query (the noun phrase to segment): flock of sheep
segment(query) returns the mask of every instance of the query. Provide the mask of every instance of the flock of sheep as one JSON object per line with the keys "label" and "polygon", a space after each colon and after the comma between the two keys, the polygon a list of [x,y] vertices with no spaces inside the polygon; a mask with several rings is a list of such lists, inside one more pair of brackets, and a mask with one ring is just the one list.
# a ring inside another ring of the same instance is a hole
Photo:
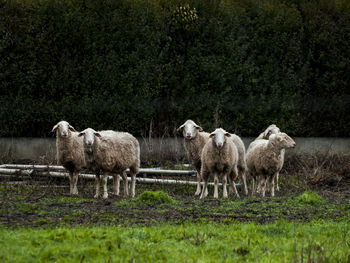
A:
{"label": "flock of sheep", "polygon": [[[223,198],[228,198],[227,181],[229,185],[229,193],[240,197],[234,183],[238,176],[242,178],[244,193],[248,196],[247,177],[252,180],[251,194],[260,193],[265,197],[266,187],[270,187],[271,196],[274,196],[275,184],[279,191],[278,183],[279,173],[283,166],[285,149],[295,147],[295,142],[286,134],[281,132],[276,125],[272,124],[251,143],[246,151],[243,142],[239,136],[229,133],[220,127],[210,134],[203,131],[201,127],[191,120],[187,121],[177,129],[182,132],[184,137],[184,143],[189,162],[194,166],[197,172],[197,189],[194,195],[200,195],[201,199],[208,195],[207,183],[210,175],[214,175],[214,198],[218,198],[218,182],[220,177],[223,185]],[[122,176],[124,184],[124,196],[129,196],[126,170],[130,169],[131,181],[131,197],[135,197],[135,184],[140,165],[140,148],[137,139],[128,133],[109,130],[98,132],[90,128],[77,132],[67,121],[61,121],[53,127],[52,132],[56,132],[57,161],[69,171],[70,195],[78,195],[77,183],[79,172],[83,169],[88,169],[96,174],[96,193],[94,198],[98,198],[100,194],[100,174],[103,173],[103,199],[108,198],[107,183],[108,175],[112,174],[114,179],[113,194],[119,195],[120,176]],[[202,189],[201,185],[202,180],[204,184]]]}

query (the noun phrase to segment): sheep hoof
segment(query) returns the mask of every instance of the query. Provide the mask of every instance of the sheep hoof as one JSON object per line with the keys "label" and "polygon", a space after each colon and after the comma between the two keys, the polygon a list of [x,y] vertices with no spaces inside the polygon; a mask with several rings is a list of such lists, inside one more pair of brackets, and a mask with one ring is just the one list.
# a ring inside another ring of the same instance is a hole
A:
{"label": "sheep hoof", "polygon": [[196,196],[200,195],[201,191],[200,189],[196,191],[194,195]]}
{"label": "sheep hoof", "polygon": [[119,196],[119,193],[113,193],[114,196]]}
{"label": "sheep hoof", "polygon": [[106,193],[104,194],[103,195],[103,199],[107,199],[108,198],[108,194]]}
{"label": "sheep hoof", "polygon": [[100,198],[99,197],[99,194],[95,194],[94,197],[96,199]]}

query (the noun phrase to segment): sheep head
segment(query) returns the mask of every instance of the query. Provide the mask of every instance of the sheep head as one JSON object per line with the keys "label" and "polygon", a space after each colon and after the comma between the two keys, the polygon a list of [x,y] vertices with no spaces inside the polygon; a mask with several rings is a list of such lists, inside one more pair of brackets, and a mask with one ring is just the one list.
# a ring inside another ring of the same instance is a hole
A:
{"label": "sheep head", "polygon": [[181,132],[182,131],[185,139],[189,139],[190,140],[196,137],[198,132],[200,132],[204,130],[192,120],[187,120],[186,122],[177,129],[177,131]]}
{"label": "sheep head", "polygon": [[57,132],[57,136],[61,136],[60,137],[66,138],[70,136],[70,132],[76,132],[76,131],[73,126],[71,126],[68,122],[64,121],[60,121],[53,127],[52,132],[58,131]]}
{"label": "sheep head", "polygon": [[221,128],[219,128],[212,132],[209,137],[212,138],[213,142],[216,146],[216,147],[220,149],[223,148],[224,145],[226,141],[226,137],[231,137],[231,134],[223,129]]}

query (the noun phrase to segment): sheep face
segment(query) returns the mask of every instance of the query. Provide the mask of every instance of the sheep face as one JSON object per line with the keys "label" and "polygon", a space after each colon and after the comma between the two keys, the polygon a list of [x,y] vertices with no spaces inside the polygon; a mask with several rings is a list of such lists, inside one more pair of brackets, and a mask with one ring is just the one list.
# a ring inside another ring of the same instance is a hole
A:
{"label": "sheep face", "polygon": [[224,145],[226,141],[226,137],[231,137],[231,134],[227,132],[224,129],[220,128],[219,128],[215,130],[215,131],[211,133],[209,137],[213,139],[213,143],[215,144],[217,148],[221,149]]}
{"label": "sheep face", "polygon": [[184,138],[190,140],[196,137],[197,133],[204,130],[201,127],[191,120],[188,120],[176,130],[184,132],[183,133]]}
{"label": "sheep face", "polygon": [[90,128],[88,128],[81,132],[80,132],[78,136],[84,136],[83,143],[84,141],[84,146],[92,147],[94,145],[95,141],[95,136],[100,137],[102,136],[97,132],[94,130]]}
{"label": "sheep face", "polygon": [[53,132],[57,131],[57,135],[61,137],[66,138],[70,136],[72,131],[75,132],[77,131],[67,122],[65,121],[61,121],[55,125],[52,130],[52,132]]}
{"label": "sheep face", "polygon": [[295,141],[285,133],[276,133],[278,134],[273,134],[269,137],[269,141],[271,141],[273,145],[282,149],[283,148],[294,148],[296,145]]}
{"label": "sheep face", "polygon": [[264,137],[262,138],[266,139],[270,139],[269,138],[271,134],[275,134],[280,133],[280,129],[274,124],[270,125],[264,132]]}

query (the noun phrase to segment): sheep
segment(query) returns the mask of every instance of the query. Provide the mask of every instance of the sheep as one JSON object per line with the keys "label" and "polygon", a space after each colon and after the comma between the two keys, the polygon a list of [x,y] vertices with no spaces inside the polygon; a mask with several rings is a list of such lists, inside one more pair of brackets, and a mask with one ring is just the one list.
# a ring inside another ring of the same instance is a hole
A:
{"label": "sheep", "polygon": [[200,199],[203,199],[207,194],[205,190],[207,186],[209,175],[212,174],[214,175],[214,198],[218,198],[218,177],[220,174],[222,178],[223,188],[223,199],[228,197],[226,186],[227,186],[227,176],[228,176],[231,187],[234,191],[237,197],[239,197],[235,184],[234,180],[238,177],[238,171],[237,167],[238,161],[238,152],[237,148],[231,139],[226,138],[233,136],[220,127],[210,134],[210,138],[204,147],[202,153],[201,157],[202,161],[201,169],[202,177],[204,182],[204,186],[201,194]]}
{"label": "sheep", "polygon": [[[280,130],[275,124],[271,124],[271,125],[267,127],[265,131],[260,134],[255,140],[256,141],[263,139],[268,140],[270,135],[272,134],[276,134],[280,132]],[[279,191],[279,186],[278,182],[279,180],[279,173],[277,173],[275,178],[276,190]],[[282,149],[281,155],[281,159],[282,157],[284,160],[285,151],[286,150]],[[257,189],[260,190],[260,184]],[[251,145],[254,146],[254,144]]]}
{"label": "sheep", "polygon": [[249,176],[250,175],[253,179],[252,195],[255,191],[255,182],[260,180],[262,196],[264,197],[266,188],[267,181],[270,181],[271,187],[271,196],[275,196],[274,189],[274,179],[283,167],[284,160],[284,156],[282,154],[282,149],[293,148],[297,145],[296,144],[293,139],[284,133],[279,133],[270,135],[268,140],[261,139],[253,142],[255,144],[252,146],[250,145],[247,152],[246,158]]}
{"label": "sheep", "polygon": [[271,124],[267,129],[258,136],[255,140],[266,139],[268,139],[271,134],[276,134],[280,132],[280,130],[275,124]]}
{"label": "sheep", "polygon": [[83,142],[82,138],[78,137],[79,132],[76,131],[68,122],[64,121],[60,121],[53,127],[52,132],[56,132],[56,142],[57,158],[57,162],[63,166],[67,169],[69,173],[70,187],[70,195],[78,195],[78,191],[77,187],[78,177],[79,172],[86,166],[84,156]]}
{"label": "sheep", "polygon": [[239,172],[239,174],[242,179],[244,187],[244,191],[245,195],[248,195],[248,190],[246,180],[246,172],[247,168],[246,163],[246,159],[245,157],[246,153],[244,144],[241,138],[235,134],[231,134],[231,139],[235,145],[238,151],[238,163],[237,167]]}
{"label": "sheep", "polygon": [[[128,197],[128,182],[126,173],[126,169],[129,168],[131,177],[131,197],[135,197],[135,191],[136,175],[139,171],[140,161],[140,150],[139,143],[135,137],[128,133],[111,131],[112,130],[97,132],[91,128],[87,128],[78,135],[84,137],[85,152],[90,148],[90,157],[85,158],[91,158],[91,153],[92,153],[94,165],[103,172],[103,199],[108,199],[107,185],[108,173],[114,174],[114,194],[119,193],[119,180],[118,175],[121,174],[124,182],[124,195]],[[99,196],[100,183],[99,176],[96,176],[96,193],[94,198],[98,198]]]}
{"label": "sheep", "polygon": [[[189,162],[195,167],[197,174],[197,187],[195,195],[199,195],[201,192],[201,154],[204,146],[209,139],[209,133],[203,132],[203,129],[192,120],[188,120],[178,128],[177,131],[182,132],[184,137],[184,144]],[[207,188],[206,191],[207,193]]]}

